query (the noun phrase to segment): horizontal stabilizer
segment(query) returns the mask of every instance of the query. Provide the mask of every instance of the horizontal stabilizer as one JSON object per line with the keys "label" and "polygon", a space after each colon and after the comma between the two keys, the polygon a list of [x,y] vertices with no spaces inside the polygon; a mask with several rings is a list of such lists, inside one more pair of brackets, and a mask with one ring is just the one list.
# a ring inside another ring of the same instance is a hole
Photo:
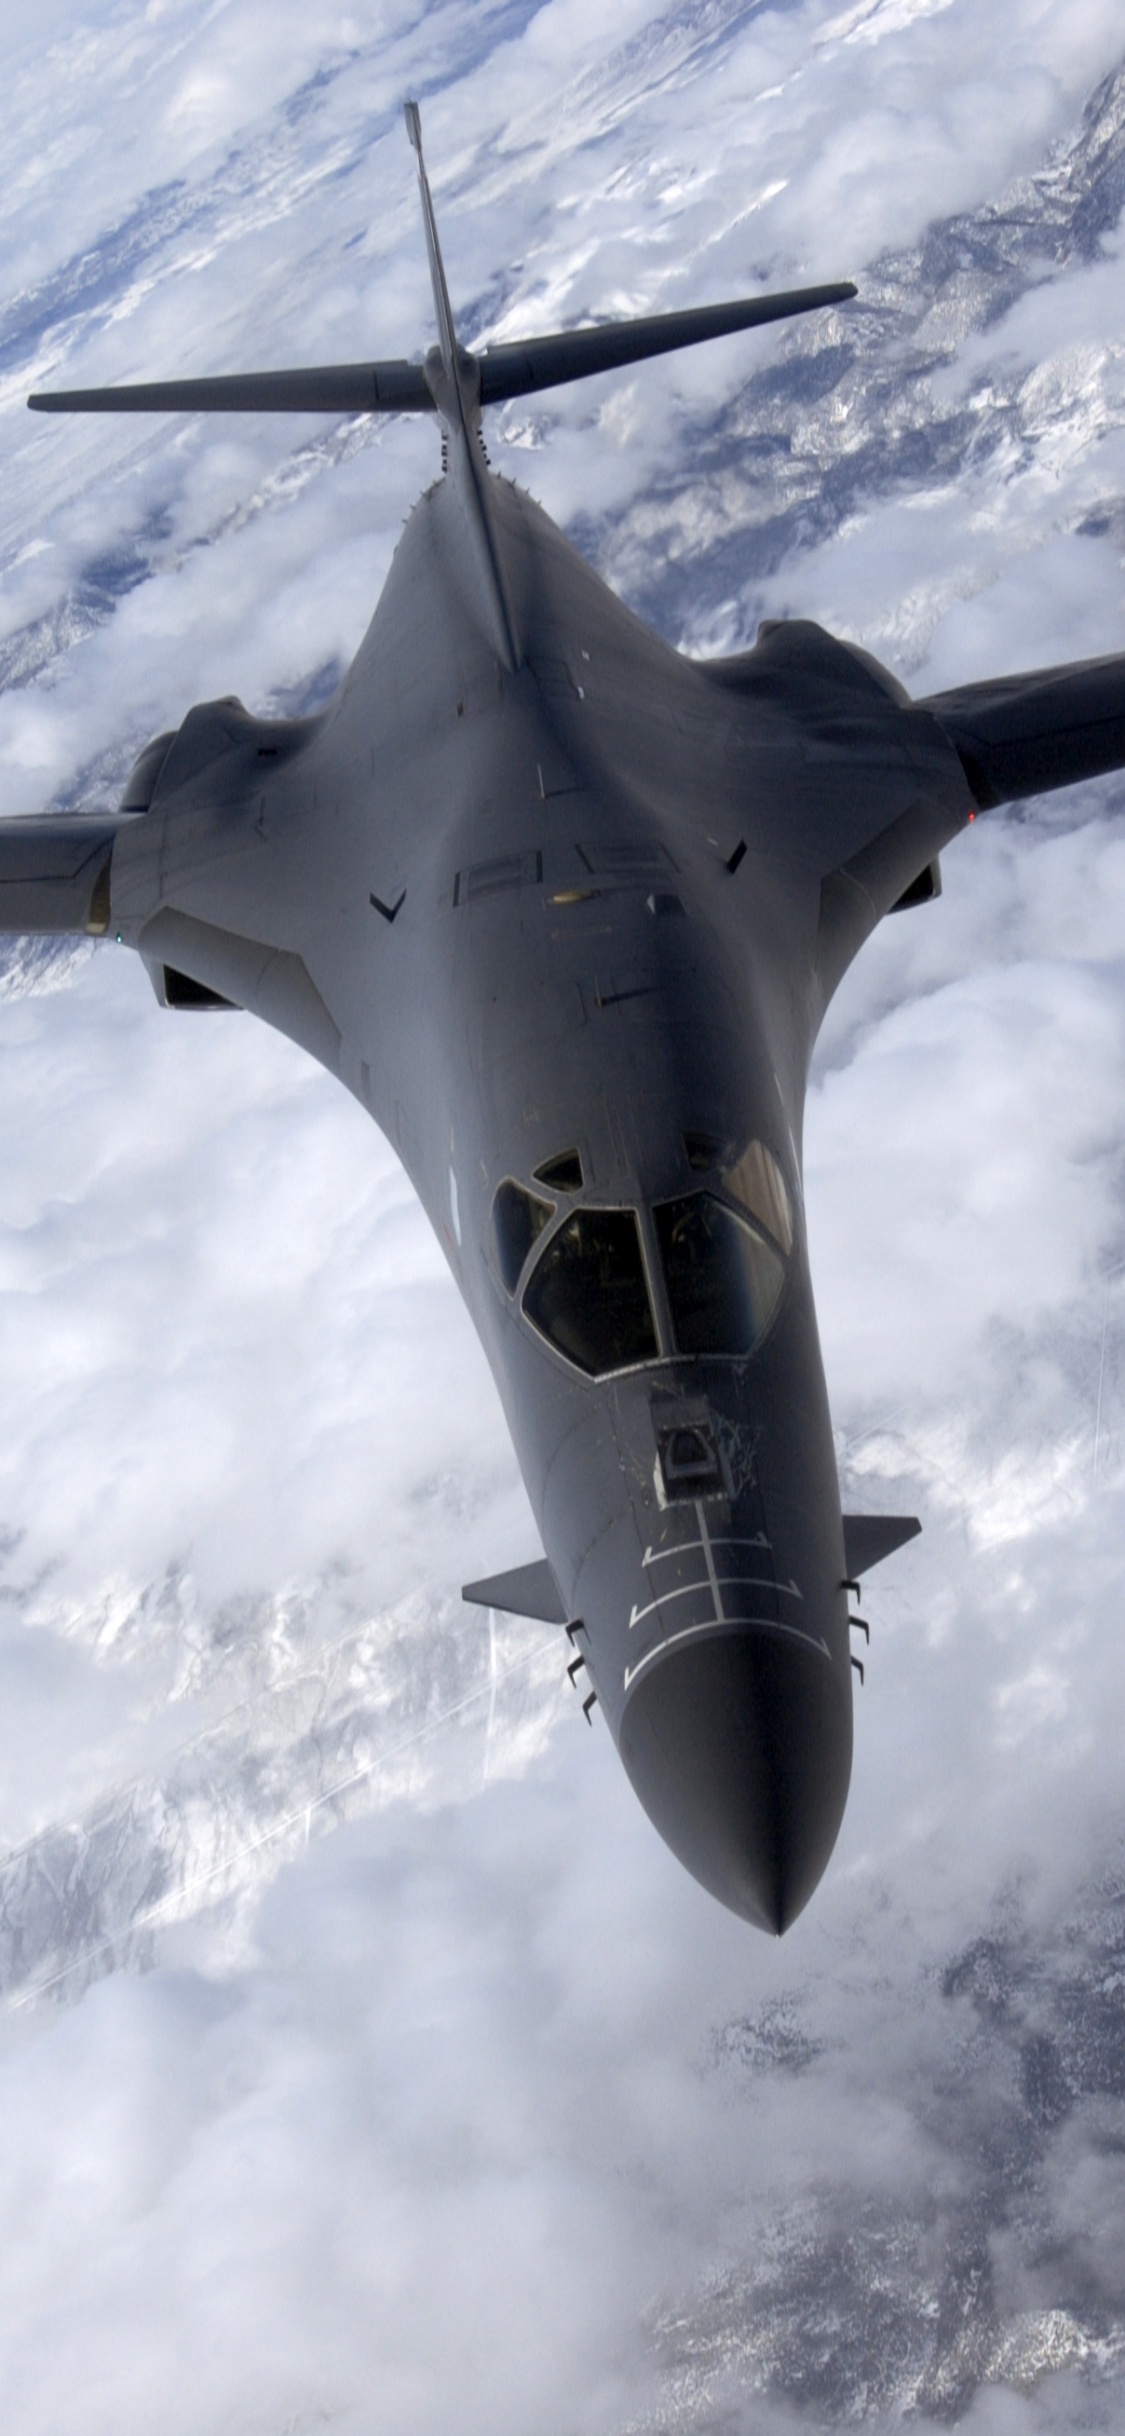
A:
{"label": "horizontal stabilizer", "polygon": [[843,1515],[843,1524],[846,1568],[849,1577],[858,1578],[920,1533],[922,1525],[917,1518],[896,1516]]}
{"label": "horizontal stabilizer", "polygon": [[[498,345],[473,358],[459,349],[457,359],[465,374],[479,366],[481,406],[495,403],[626,366],[671,351],[845,301],[857,293],[853,283],[844,282],[638,319],[614,322]],[[27,404],[39,412],[205,412],[303,413],[434,412],[436,401],[423,365],[396,361],[250,373],[32,394]],[[448,307],[439,255],[434,254],[435,291]],[[442,335],[453,347],[451,320]]]}
{"label": "horizontal stabilizer", "polygon": [[482,406],[617,369],[672,351],[851,299],[857,292],[853,283],[844,282],[643,318],[617,321],[490,347],[479,356]]}
{"label": "horizontal stabilizer", "polygon": [[983,810],[1125,767],[1125,654],[965,686],[924,700],[916,705],[935,716],[957,750],[975,799]]}
{"label": "horizontal stabilizer", "polygon": [[543,1559],[499,1575],[464,1586],[461,1595],[466,1602],[562,1626],[569,1620],[549,1563]]}
{"label": "horizontal stabilizer", "polygon": [[29,408],[42,412],[283,412],[294,413],[433,412],[435,405],[421,366],[404,361],[373,363],[251,373],[34,394],[28,400]]}
{"label": "horizontal stabilizer", "polygon": [[120,823],[112,818],[71,818],[55,816],[0,819],[0,934],[105,934],[110,915],[109,874],[113,845]]}

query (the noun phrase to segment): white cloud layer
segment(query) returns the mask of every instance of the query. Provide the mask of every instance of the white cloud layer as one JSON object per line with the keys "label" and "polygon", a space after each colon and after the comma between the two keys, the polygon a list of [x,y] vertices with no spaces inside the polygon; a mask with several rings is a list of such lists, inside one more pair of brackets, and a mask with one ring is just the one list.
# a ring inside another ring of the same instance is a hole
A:
{"label": "white cloud layer", "polygon": [[[686,1880],[641,1817],[603,1735],[584,1731],[551,1634],[463,1611],[459,1581],[534,1552],[529,1515],[486,1367],[394,1157],[343,1093],[250,1020],[168,1017],[123,954],[8,958],[0,1003],[0,1725],[0,2415],[17,2436],[252,2436],[287,2429],[760,2431],[958,2417],[983,2436],[1119,2423],[1125,2338],[1119,2147],[1125,2086],[1119,1765],[1125,1298],[1120,1110],[1125,1102],[1125,791],[1114,783],[976,827],[950,855],[940,904],[883,926],[832,1009],[809,1105],[806,1172],[824,1342],[849,1502],[920,1511],[925,1535],[869,1585],[873,1636],[850,1810],[830,1877],[783,1947],[753,1938]],[[1118,215],[1125,91],[1086,101],[1120,62],[1120,10],[1099,0],[710,6],[302,9],[124,4],[0,14],[6,105],[0,542],[0,744],[7,811],[110,798],[137,744],[208,694],[300,703],[355,650],[409,502],[434,469],[433,433],[404,426],[32,423],[21,402],[33,384],[416,351],[430,336],[423,250],[399,104],[419,93],[452,277],[471,337],[850,273],[864,290],[852,321],[742,340],[502,417],[494,449],[668,633],[719,648],[787,609],[857,634],[925,690],[991,671],[1125,647],[1125,331]]]}

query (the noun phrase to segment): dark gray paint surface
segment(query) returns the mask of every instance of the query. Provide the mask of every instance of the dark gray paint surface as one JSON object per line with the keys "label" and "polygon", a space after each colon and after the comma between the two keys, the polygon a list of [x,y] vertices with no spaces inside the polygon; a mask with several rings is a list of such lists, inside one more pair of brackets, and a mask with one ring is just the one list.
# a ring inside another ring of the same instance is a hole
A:
{"label": "dark gray paint surface", "polygon": [[[422,175],[441,342],[397,396],[415,407],[419,382],[440,418],[449,472],[416,505],[357,660],[325,711],[309,721],[258,722],[233,700],[199,706],[141,759],[116,819],[17,824],[0,833],[0,921],[12,929],[111,929],[143,956],[164,1004],[247,1007],[305,1046],[358,1097],[398,1149],[447,1255],[499,1385],[547,1559],[522,1586],[532,1613],[560,1612],[641,1801],[675,1852],[712,1893],[757,1925],[780,1932],[807,1901],[831,1853],[847,1796],[853,1727],[848,1575],[909,1535],[889,1519],[842,1516],[807,1258],[801,1175],[802,1112],[811,1051],[830,994],[876,923],[905,896],[933,894],[936,857],[982,805],[1125,761],[1125,662],[1105,662],[916,703],[864,654],[799,621],[762,629],[754,651],[710,666],[685,661],[625,610],[531,500],[487,470],[478,426],[489,363],[458,348]],[[679,1352],[658,1212],[703,1191],[731,1207],[730,1169],[756,1143],[782,1176],[791,1221],[762,1256],[784,1271],[780,1298],[754,1348]],[[656,1340],[646,1358],[593,1377],[547,1342],[522,1307],[532,1273],[577,1211],[635,1212]],[[536,1194],[549,1215],[519,1274],[503,1273],[493,1221],[495,1195],[507,1179]],[[636,325],[619,361],[710,333]],[[582,1183],[559,1190],[533,1180],[568,1151],[579,1159]],[[246,393],[191,404],[268,405],[256,375]],[[518,1606],[515,1577],[471,1587]],[[835,289],[773,302],[797,310]],[[142,401],[98,392],[100,407]]]}

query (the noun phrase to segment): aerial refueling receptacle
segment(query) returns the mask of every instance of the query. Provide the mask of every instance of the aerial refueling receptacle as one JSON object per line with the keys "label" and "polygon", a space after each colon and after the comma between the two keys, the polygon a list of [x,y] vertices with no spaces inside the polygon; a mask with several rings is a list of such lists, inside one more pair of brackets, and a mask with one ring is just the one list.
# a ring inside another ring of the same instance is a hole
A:
{"label": "aerial refueling receptacle", "polygon": [[699,1882],[748,1921],[780,1934],[807,1902],[834,1848],[851,1774],[855,1579],[919,1529],[913,1518],[842,1515],[808,1264],[801,1167],[802,1114],[811,1050],[832,991],[882,916],[938,894],[941,851],[980,809],[1125,765],[1125,656],[981,684],[917,702],[866,653],[799,619],[763,626],[751,651],[693,663],[647,630],[602,583],[532,500],[489,470],[480,435],[484,407],[797,313],[846,305],[850,282],[552,334],[469,352],[456,336],[414,106],[408,103],[439,337],[422,362],[374,362],[35,396],[37,411],[423,412],[439,422],[444,474],[414,507],[357,659],[326,708],[305,720],[257,720],[233,698],[198,706],[141,754],[116,814],[0,822],[0,929],[114,935],[139,951],[162,1005],[195,1011],[247,1007],[300,1043],[356,1094],[396,1147],[431,1219],[492,1365],[543,1541],[542,1559],[466,1589],[465,1596],[564,1626],[587,1717],[598,1704],[648,1816]]}

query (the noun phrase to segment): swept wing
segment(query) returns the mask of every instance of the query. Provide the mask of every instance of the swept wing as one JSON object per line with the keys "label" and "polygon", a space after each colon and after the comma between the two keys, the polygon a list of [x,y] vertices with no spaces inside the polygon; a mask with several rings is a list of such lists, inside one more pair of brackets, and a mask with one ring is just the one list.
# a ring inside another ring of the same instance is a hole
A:
{"label": "swept wing", "polygon": [[986,809],[1105,774],[1125,765],[1125,654],[975,683],[928,698],[919,704],[938,720],[957,751],[979,808]]}

